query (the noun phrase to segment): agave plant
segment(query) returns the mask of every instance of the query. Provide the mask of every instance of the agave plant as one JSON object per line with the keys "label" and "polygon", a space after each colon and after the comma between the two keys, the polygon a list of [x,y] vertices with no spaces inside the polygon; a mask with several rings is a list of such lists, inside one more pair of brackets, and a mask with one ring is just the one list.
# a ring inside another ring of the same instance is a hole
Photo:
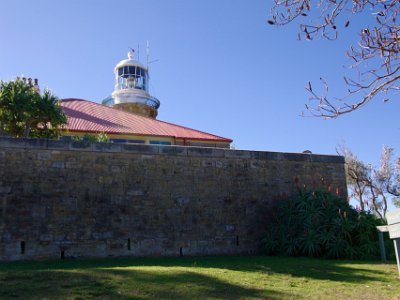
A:
{"label": "agave plant", "polygon": [[379,254],[376,227],[383,222],[371,214],[357,211],[349,205],[346,199],[330,192],[318,190],[299,190],[299,194],[279,202],[274,219],[262,243],[265,253],[275,255],[286,255],[293,256],[298,255],[318,257],[355,259],[370,258],[376,258]]}
{"label": "agave plant", "polygon": [[322,248],[322,238],[320,234],[317,230],[313,229],[306,231],[305,232],[303,236],[299,238],[299,242],[302,254],[309,256],[319,256],[321,252]]}

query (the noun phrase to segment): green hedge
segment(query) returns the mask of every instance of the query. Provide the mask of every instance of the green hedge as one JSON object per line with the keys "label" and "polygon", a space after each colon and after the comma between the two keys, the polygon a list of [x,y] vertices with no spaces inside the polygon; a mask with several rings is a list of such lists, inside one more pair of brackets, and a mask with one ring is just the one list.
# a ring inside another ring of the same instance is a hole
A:
{"label": "green hedge", "polygon": [[[379,259],[380,255],[376,226],[383,225],[382,220],[367,212],[359,212],[350,206],[346,199],[326,191],[317,190],[315,191],[300,191],[297,195],[279,201],[271,223],[262,242],[264,252],[269,255],[308,256],[315,257],[357,259]],[[390,259],[393,246],[387,237],[387,252]]]}

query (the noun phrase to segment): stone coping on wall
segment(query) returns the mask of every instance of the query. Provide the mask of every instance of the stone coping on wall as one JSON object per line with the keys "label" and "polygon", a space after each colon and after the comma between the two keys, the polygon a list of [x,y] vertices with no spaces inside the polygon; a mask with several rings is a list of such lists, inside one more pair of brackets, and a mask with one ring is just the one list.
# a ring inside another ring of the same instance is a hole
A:
{"label": "stone coping on wall", "polygon": [[302,162],[307,161],[311,162],[332,163],[344,163],[344,157],[335,155],[326,155],[303,153],[270,152],[264,151],[238,150],[218,148],[199,147],[187,146],[154,145],[132,144],[102,143],[87,141],[69,141],[46,139],[14,138],[0,137],[0,147],[7,148],[41,149],[48,150],[73,151],[103,152],[110,153],[130,153],[152,155],[166,155],[179,156],[221,158],[238,158],[279,161],[295,161]]}

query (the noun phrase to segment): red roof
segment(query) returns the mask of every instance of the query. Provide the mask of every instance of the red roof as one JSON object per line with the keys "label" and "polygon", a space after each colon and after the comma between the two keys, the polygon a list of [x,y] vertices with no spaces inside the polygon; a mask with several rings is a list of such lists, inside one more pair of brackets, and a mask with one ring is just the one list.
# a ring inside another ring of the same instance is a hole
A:
{"label": "red roof", "polygon": [[156,136],[171,137],[183,139],[203,140],[229,143],[233,140],[203,132],[185,127],[126,112],[93,102],[81,99],[63,99],[60,104],[66,115],[68,120],[66,129],[70,131],[81,132],[94,132],[92,133],[104,132],[110,134],[127,134],[149,136]]}

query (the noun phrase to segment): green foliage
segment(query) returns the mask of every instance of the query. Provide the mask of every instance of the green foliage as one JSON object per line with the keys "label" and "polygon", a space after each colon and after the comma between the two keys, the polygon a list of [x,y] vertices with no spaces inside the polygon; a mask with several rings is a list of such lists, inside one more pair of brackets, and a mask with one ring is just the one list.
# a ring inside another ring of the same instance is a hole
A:
{"label": "green foliage", "polygon": [[96,136],[92,134],[86,133],[85,133],[80,140],[94,142],[98,141],[97,140]]}
{"label": "green foliage", "polygon": [[7,82],[0,82],[0,135],[5,135],[17,137],[43,137],[50,138],[57,137],[59,128],[67,122],[66,116],[61,108],[58,104],[59,99],[47,90],[41,95],[38,89],[20,80]]}
{"label": "green foliage", "polygon": [[301,191],[296,195],[288,199],[281,200],[278,206],[267,234],[263,241],[263,250],[270,255],[277,255],[321,257],[331,258],[364,259],[379,258],[379,247],[376,226],[383,225],[383,221],[366,212],[359,212],[352,208],[345,199],[324,191]]}
{"label": "green foliage", "polygon": [[109,138],[107,134],[104,132],[100,132],[97,136],[97,140],[98,142],[107,143],[109,142]]}
{"label": "green foliage", "polygon": [[76,141],[85,141],[94,142],[109,143],[109,138],[107,134],[103,132],[101,132],[96,135],[88,133],[86,133],[82,136],[75,136],[74,139]]}

